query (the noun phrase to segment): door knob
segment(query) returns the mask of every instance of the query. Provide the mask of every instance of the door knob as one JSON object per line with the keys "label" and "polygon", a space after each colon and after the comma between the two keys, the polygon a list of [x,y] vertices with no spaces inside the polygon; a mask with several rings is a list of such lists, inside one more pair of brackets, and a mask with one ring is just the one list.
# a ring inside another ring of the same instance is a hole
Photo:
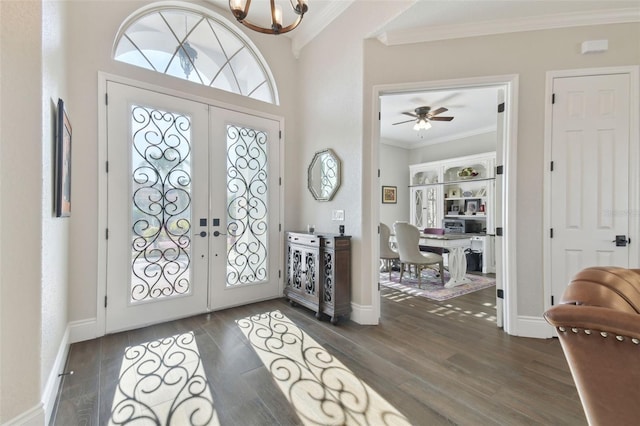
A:
{"label": "door knob", "polygon": [[202,231],[198,234],[202,237],[206,237],[207,235],[208,234],[204,231]]}
{"label": "door knob", "polygon": [[626,236],[627,235],[616,235],[615,240],[611,241],[614,242],[615,242],[617,247],[624,247],[631,243],[630,237],[628,240]]}
{"label": "door knob", "polygon": [[220,236],[221,235],[228,235],[226,234],[221,233],[218,231],[214,231],[213,235],[216,237]]}

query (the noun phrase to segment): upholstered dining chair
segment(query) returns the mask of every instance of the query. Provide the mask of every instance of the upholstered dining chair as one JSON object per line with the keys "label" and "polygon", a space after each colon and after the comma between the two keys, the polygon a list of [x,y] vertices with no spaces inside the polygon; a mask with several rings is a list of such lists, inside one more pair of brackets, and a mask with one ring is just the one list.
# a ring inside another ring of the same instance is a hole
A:
{"label": "upholstered dining chair", "polygon": [[380,242],[380,258],[383,263],[383,267],[385,265],[389,273],[389,279],[391,279],[391,275],[393,262],[399,260],[399,256],[398,252],[392,249],[390,245],[390,229],[385,223],[380,223],[380,229],[379,236]]}
{"label": "upholstered dining chair", "polygon": [[418,228],[406,222],[395,222],[393,226],[397,243],[401,266],[400,283],[402,280],[405,265],[413,265],[418,279],[418,284],[421,288],[421,275],[422,269],[426,268],[432,265],[438,264],[442,284],[444,287],[444,276],[443,259],[441,255],[429,252],[422,253],[419,249],[420,232]]}

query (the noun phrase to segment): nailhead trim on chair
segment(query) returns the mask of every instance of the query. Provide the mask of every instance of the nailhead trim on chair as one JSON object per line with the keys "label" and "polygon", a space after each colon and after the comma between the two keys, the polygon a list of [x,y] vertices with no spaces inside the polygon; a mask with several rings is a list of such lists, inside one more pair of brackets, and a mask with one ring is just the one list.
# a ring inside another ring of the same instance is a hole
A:
{"label": "nailhead trim on chair", "polygon": [[[636,345],[640,345],[640,339],[636,338],[631,338],[631,342]],[[557,326],[557,330],[563,333],[567,331],[566,327],[562,326]],[[615,335],[616,340],[621,342],[625,340],[624,336]],[[576,327],[572,327],[571,330],[574,334],[578,334],[580,330],[580,329]],[[600,335],[604,338],[606,338],[610,335],[606,332],[601,330]],[[588,329],[583,330],[586,335],[591,335],[592,331]]]}

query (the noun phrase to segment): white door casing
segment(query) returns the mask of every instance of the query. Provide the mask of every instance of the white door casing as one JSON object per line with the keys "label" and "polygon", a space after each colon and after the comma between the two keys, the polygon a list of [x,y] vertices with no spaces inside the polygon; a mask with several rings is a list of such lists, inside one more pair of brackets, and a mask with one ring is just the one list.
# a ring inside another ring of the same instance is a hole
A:
{"label": "white door casing", "polygon": [[[505,276],[503,266],[503,255],[502,251],[503,245],[499,242],[503,237],[496,235],[493,237],[487,237],[490,242],[490,249],[493,248],[495,267],[494,271],[496,275],[496,323],[498,327],[504,327],[504,284]],[[506,94],[504,88],[498,88],[497,106],[498,110],[496,129],[496,168],[505,165],[503,160],[505,151],[504,147],[505,129],[506,124],[504,110],[504,106]],[[503,199],[504,195],[504,174],[496,171],[494,184],[495,188],[494,205],[494,222],[493,226],[494,232],[499,233],[500,229],[504,230],[504,222],[503,213],[504,203]]]}
{"label": "white door casing", "polygon": [[[503,216],[502,226],[504,231],[503,237],[495,240],[496,254],[496,268],[501,267],[504,290],[504,330],[509,334],[520,335],[518,312],[516,245],[517,211],[516,205],[517,193],[517,146],[518,112],[518,92],[519,78],[517,74],[479,77],[412,83],[405,83],[374,86],[374,99],[378,102],[372,114],[372,134],[375,141],[380,141],[379,115],[380,111],[380,97],[388,94],[411,91],[420,92],[445,89],[462,89],[484,86],[501,86],[505,93],[505,103],[504,134],[501,141],[503,145],[501,163],[505,170],[501,194],[496,191],[496,197],[503,196],[502,208]],[[377,172],[380,160],[378,144],[373,143],[371,150],[370,184],[369,191],[375,193],[380,184]],[[371,196],[370,208],[373,213],[370,228],[371,235],[376,235],[379,218],[379,200]],[[369,253],[371,254],[372,276],[378,276],[378,244],[373,244]],[[380,312],[379,297],[376,297],[373,306],[373,312],[369,315],[370,323],[377,323]],[[372,294],[379,296],[379,288],[374,288]],[[526,329],[523,334],[529,334]],[[373,279],[374,285],[378,281]]]}
{"label": "white door casing", "polygon": [[551,300],[558,301],[572,276],[581,269],[591,266],[613,266],[630,267],[630,245],[617,246],[615,241],[617,234],[629,238],[631,233],[630,198],[630,164],[634,163],[630,144],[631,76],[627,73],[607,75],[592,75],[557,77],[552,80],[552,89],[555,100],[552,107],[551,128],[551,158],[553,169],[550,174],[550,234],[549,257],[551,288]]}

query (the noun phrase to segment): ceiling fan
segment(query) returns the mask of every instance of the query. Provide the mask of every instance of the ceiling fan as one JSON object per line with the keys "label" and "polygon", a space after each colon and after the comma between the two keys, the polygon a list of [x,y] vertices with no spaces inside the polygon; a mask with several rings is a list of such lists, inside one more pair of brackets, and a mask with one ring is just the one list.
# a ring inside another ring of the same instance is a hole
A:
{"label": "ceiling fan", "polygon": [[432,125],[428,121],[451,121],[455,117],[444,117],[436,116],[449,110],[443,107],[438,108],[432,111],[430,106],[422,106],[415,108],[414,113],[410,112],[403,112],[402,114],[413,117],[412,119],[395,123],[392,125],[405,124],[403,123],[415,122],[414,129],[416,131],[429,129]]}

